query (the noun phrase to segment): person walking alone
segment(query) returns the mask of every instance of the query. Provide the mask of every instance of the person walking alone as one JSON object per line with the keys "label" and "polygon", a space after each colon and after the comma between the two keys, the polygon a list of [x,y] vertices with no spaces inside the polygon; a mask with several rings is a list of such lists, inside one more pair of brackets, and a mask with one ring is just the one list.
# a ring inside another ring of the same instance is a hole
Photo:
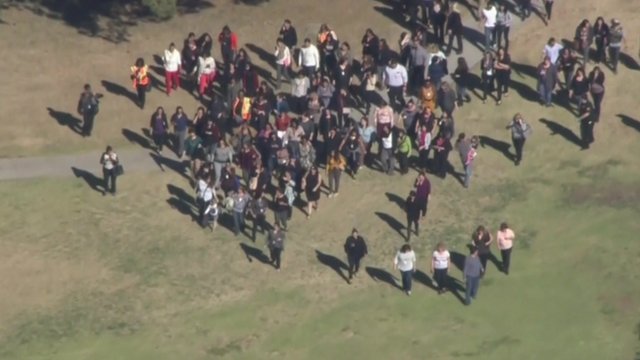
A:
{"label": "person walking alone", "polygon": [[143,58],[138,58],[135,63],[131,68],[131,78],[133,82],[133,86],[137,93],[137,104],[140,109],[144,109],[145,104],[146,100],[146,94],[150,89],[150,79],[148,75],[148,67],[145,63]]}
{"label": "person walking alone", "polygon": [[421,217],[421,205],[416,196],[416,191],[411,191],[408,197],[405,202],[405,208],[407,219],[407,230],[406,241],[409,242],[411,237],[411,233],[412,225],[415,229],[415,235],[419,237],[419,225]]}
{"label": "person walking alone", "polygon": [[521,114],[520,113],[516,113],[511,121],[506,128],[511,130],[511,136],[513,145],[515,149],[515,155],[514,162],[517,167],[522,160],[523,148],[526,140],[532,132],[531,128],[529,124],[525,122]]}
{"label": "person walking alone", "polygon": [[463,271],[463,279],[466,283],[465,294],[465,305],[471,305],[471,300],[476,298],[479,287],[481,277],[484,272],[484,268],[482,265],[478,256],[478,249],[474,247],[471,250],[471,254],[466,257],[465,259]]}
{"label": "person walking alone", "polygon": [[348,267],[349,275],[348,279],[350,284],[353,277],[356,276],[359,270],[361,261],[368,253],[367,245],[366,244],[365,239],[361,236],[356,228],[353,228],[351,235],[347,238],[344,245],[344,249],[347,256]]}
{"label": "person walking alone", "polygon": [[111,146],[107,146],[105,152],[101,155],[100,162],[102,166],[103,170],[103,186],[104,190],[102,194],[111,193],[114,197],[116,193],[116,179],[118,175],[116,172],[119,165],[119,160],[117,155]]}
{"label": "person walking alone", "polygon": [[437,246],[435,251],[433,252],[431,266],[431,272],[433,275],[436,283],[438,294],[442,294],[447,290],[448,284],[448,271],[450,263],[450,254],[447,249],[444,243],[440,242]]}
{"label": "person walking alone", "polygon": [[281,256],[284,249],[285,238],[285,234],[280,228],[279,224],[275,223],[272,230],[270,230],[267,236],[267,246],[270,252],[270,259],[272,264],[278,272],[281,268]]}
{"label": "person walking alone", "polygon": [[402,283],[402,288],[406,295],[410,296],[412,288],[412,277],[416,270],[416,256],[414,252],[409,244],[404,244],[397,253],[394,259],[394,268],[400,271],[401,275]]}
{"label": "person walking alone", "polygon": [[501,264],[501,269],[504,274],[508,276],[510,266],[511,254],[513,246],[513,242],[515,238],[515,235],[512,229],[510,229],[507,223],[502,222],[496,236],[498,249],[500,250],[502,263]]}
{"label": "person walking alone", "polygon": [[84,90],[81,94],[78,103],[77,112],[83,116],[83,123],[81,133],[83,137],[90,137],[93,128],[95,117],[99,110],[99,98],[102,96],[99,94],[94,94],[89,84],[84,84]]}

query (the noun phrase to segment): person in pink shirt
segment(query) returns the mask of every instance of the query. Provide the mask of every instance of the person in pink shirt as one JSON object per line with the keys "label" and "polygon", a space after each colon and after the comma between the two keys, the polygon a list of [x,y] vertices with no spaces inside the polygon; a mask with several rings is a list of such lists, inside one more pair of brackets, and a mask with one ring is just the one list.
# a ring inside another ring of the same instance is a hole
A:
{"label": "person in pink shirt", "polygon": [[515,238],[515,235],[512,229],[510,229],[507,223],[503,222],[500,226],[500,228],[497,233],[497,245],[501,253],[502,263],[502,270],[507,276],[509,272],[511,253],[513,246],[513,242]]}

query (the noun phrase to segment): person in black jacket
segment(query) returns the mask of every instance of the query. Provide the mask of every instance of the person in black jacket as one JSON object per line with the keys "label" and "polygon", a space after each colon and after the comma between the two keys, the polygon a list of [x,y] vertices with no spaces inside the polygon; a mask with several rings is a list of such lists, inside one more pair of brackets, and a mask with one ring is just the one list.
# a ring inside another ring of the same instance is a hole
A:
{"label": "person in black jacket", "polygon": [[84,84],[84,90],[81,94],[78,103],[77,112],[83,116],[83,123],[81,131],[82,136],[85,137],[91,136],[92,131],[95,117],[98,112],[99,106],[99,99],[102,95],[93,93],[90,84]]}
{"label": "person in black jacket", "polygon": [[416,191],[411,191],[405,203],[405,207],[407,218],[407,231],[406,242],[410,241],[411,235],[411,228],[413,224],[415,227],[415,232],[416,236],[419,236],[419,224],[421,216],[421,206],[419,202],[416,197]]}
{"label": "person in black jacket", "polygon": [[279,38],[281,38],[284,44],[292,50],[292,56],[297,59],[297,56],[293,56],[293,50],[297,45],[298,40],[297,35],[296,29],[292,25],[291,21],[289,19],[285,19],[283,24],[279,32]]}
{"label": "person in black jacket", "polygon": [[455,36],[457,44],[456,54],[460,55],[463,51],[463,47],[462,36],[464,27],[463,26],[461,16],[458,7],[458,3],[453,3],[453,5],[447,19],[447,26],[448,44],[445,52],[448,56],[452,50],[453,40]]}
{"label": "person in black jacket", "polygon": [[268,206],[267,201],[261,193],[259,197],[255,197],[250,204],[249,211],[253,219],[252,239],[255,243],[258,228],[260,228],[261,232],[264,233],[269,229],[269,226],[266,219],[266,215]]}
{"label": "person in black jacket", "polygon": [[360,266],[361,261],[368,253],[367,245],[363,237],[359,235],[358,229],[354,228],[351,235],[346,240],[344,245],[344,249],[347,256],[348,267],[349,275],[349,282],[358,273]]}
{"label": "person in black jacket", "polygon": [[271,262],[278,272],[280,271],[281,265],[281,254],[284,249],[285,235],[281,229],[278,223],[276,223],[271,231],[270,229],[267,237],[266,244],[270,251],[270,258]]}

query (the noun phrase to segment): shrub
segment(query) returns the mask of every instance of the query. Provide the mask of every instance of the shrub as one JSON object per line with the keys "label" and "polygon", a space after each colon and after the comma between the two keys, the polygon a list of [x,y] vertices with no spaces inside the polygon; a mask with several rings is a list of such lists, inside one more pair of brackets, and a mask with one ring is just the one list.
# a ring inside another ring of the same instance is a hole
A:
{"label": "shrub", "polygon": [[172,17],[176,14],[177,6],[177,0],[142,0],[142,4],[149,9],[150,13],[155,17],[159,19],[164,20],[168,19]]}

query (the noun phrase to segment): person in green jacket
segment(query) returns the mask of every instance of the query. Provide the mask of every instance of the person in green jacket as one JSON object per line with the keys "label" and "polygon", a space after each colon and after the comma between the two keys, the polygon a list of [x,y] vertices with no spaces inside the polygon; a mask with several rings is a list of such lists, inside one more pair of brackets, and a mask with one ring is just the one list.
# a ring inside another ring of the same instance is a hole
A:
{"label": "person in green jacket", "polygon": [[406,134],[405,130],[401,129],[399,131],[399,137],[397,151],[398,160],[400,168],[400,173],[404,175],[408,173],[409,169],[409,160],[412,150],[412,146],[410,137]]}
{"label": "person in green jacket", "polygon": [[189,165],[191,170],[192,176],[194,180],[202,162],[202,142],[201,138],[197,136],[195,131],[192,127],[188,131],[188,135],[184,145],[185,149],[185,153],[189,159]]}

